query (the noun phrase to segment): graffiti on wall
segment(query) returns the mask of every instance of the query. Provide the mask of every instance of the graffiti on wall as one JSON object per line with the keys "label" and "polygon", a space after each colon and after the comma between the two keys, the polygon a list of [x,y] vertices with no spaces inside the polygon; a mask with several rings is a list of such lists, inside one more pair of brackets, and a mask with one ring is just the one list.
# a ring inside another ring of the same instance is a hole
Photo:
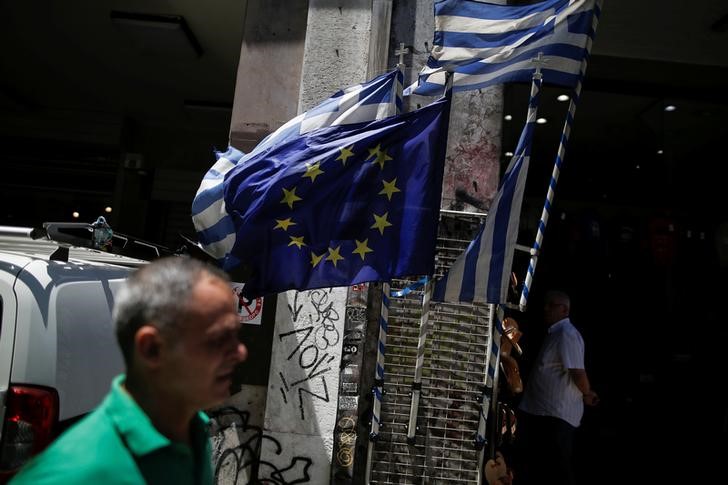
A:
{"label": "graffiti on wall", "polygon": [[272,448],[277,455],[283,454],[283,444],[273,436],[264,432],[262,428],[252,423],[250,411],[231,406],[225,406],[210,412],[214,473],[215,483],[219,485],[243,485],[253,483],[265,483],[279,485],[306,483],[310,481],[309,469],[314,462],[309,456],[292,456],[285,467],[260,458],[261,447]]}
{"label": "graffiti on wall", "polygon": [[[337,325],[340,317],[330,296],[330,288],[302,293],[296,291],[293,300],[287,306],[292,318],[293,329],[279,333],[278,338],[290,351],[285,359],[288,364],[288,379],[283,370],[277,372],[280,383],[279,389],[284,403],[288,404],[292,396],[298,408],[300,419],[307,419],[305,401],[316,399],[329,403],[330,398],[327,374],[337,366],[336,361],[339,355],[336,349],[341,337]],[[306,382],[310,386],[301,386]],[[295,367],[292,373],[290,366]],[[315,386],[319,391],[312,390]],[[309,310],[304,312],[304,307]]]}

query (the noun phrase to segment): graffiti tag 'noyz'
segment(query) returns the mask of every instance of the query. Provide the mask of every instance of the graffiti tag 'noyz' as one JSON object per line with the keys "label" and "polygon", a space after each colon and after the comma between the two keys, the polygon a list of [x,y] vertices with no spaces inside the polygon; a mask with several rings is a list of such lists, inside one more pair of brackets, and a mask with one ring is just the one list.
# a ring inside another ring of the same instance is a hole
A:
{"label": "graffiti tag 'noyz'", "polygon": [[[310,482],[310,476],[308,471],[313,462],[309,457],[296,456],[292,457],[289,466],[281,469],[272,463],[259,459],[260,451],[264,441],[272,444],[276,455],[281,455],[283,449],[279,441],[271,436],[264,434],[260,427],[249,424],[250,413],[233,407],[224,407],[210,414],[213,431],[213,440],[214,446],[213,457],[215,464],[215,482],[220,483],[230,483],[237,484],[241,475],[250,477],[250,483],[257,484],[291,485]],[[222,449],[225,435],[229,430],[239,439],[239,445]]]}
{"label": "graffiti tag 'noyz'", "polygon": [[306,381],[319,377],[323,387],[324,394],[320,395],[303,388],[298,388],[299,402],[299,407],[302,420],[305,420],[304,400],[303,396],[306,394],[325,402],[329,402],[329,395],[326,380],[324,374],[332,369],[328,364],[334,361],[336,357],[326,352],[320,356],[320,351],[317,345],[310,343],[307,346],[303,347],[313,332],[315,327],[312,326],[295,330],[279,334],[279,338],[282,342],[284,338],[301,333],[305,333],[304,337],[287,357],[288,362],[298,353],[298,366],[308,372],[306,376],[289,384],[282,372],[279,372],[279,376],[283,385],[281,392],[285,403],[288,403],[287,393],[293,388]]}

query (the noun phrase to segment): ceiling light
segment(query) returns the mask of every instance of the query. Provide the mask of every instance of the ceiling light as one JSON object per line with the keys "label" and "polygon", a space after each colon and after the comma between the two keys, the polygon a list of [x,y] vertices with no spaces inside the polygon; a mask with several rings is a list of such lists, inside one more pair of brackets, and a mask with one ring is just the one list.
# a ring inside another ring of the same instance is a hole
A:
{"label": "ceiling light", "polygon": [[514,155],[514,153],[509,151],[505,153],[505,156],[508,157],[513,157]]}
{"label": "ceiling light", "polygon": [[662,155],[664,153],[662,149],[658,149],[657,152],[658,155]]}
{"label": "ceiling light", "polygon": [[537,124],[543,124],[547,123],[547,119],[545,118],[538,118],[536,121]]}
{"label": "ceiling light", "polygon": [[112,211],[112,207],[108,206],[106,207],[105,207],[104,211],[107,213],[111,213]]}
{"label": "ceiling light", "polygon": [[664,111],[668,112],[672,112],[676,110],[677,109],[675,105],[667,105],[666,107],[665,105]]}
{"label": "ceiling light", "polygon": [[508,114],[506,115],[505,115],[504,119],[507,121],[511,121],[512,119],[512,115]]}
{"label": "ceiling light", "polygon": [[558,101],[563,102],[567,101],[571,98],[569,96],[565,94],[562,94],[557,97],[557,99]]}
{"label": "ceiling light", "polygon": [[80,216],[79,212],[75,211],[72,213],[72,217],[75,218],[79,218]]}

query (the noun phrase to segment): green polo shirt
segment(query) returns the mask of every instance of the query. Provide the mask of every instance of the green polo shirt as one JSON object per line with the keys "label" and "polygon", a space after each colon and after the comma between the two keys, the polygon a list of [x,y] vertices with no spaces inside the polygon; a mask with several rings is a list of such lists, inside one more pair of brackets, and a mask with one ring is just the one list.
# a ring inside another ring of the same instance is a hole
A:
{"label": "green polo shirt", "polygon": [[205,485],[212,484],[211,448],[208,433],[209,419],[201,411],[191,422],[191,446],[171,441],[154,428],[149,418],[133,399],[121,386],[124,379],[123,374],[114,379],[110,392],[99,407],[59,437],[49,448],[29,462],[11,483],[15,485],[24,484],[99,484],[103,485],[122,484],[176,484]]}

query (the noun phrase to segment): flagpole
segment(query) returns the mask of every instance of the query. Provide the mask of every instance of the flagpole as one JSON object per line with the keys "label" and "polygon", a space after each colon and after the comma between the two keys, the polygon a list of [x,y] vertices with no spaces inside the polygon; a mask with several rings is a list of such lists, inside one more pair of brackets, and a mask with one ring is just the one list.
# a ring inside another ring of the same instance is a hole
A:
{"label": "flagpole", "polygon": [[[496,312],[502,312],[502,309],[494,304],[489,304],[489,326],[486,350],[487,354],[486,361],[486,372],[485,383],[481,397],[481,408],[475,442],[476,449],[483,451],[478,454],[478,485],[483,484],[483,466],[485,452],[484,448],[488,441],[486,437],[488,414],[491,413],[492,418],[496,418],[497,406],[497,394],[498,370],[500,359],[500,336],[502,332],[502,328],[500,315],[496,318]],[[536,66],[533,74],[526,123],[533,123],[537,116],[539,97],[542,81],[542,76],[541,68],[544,63],[543,54],[539,52],[538,57],[532,60]],[[489,456],[494,457],[494,440],[490,439]]]}
{"label": "flagpole", "polygon": [[567,116],[563,129],[559,146],[551,177],[534,244],[532,249],[531,256],[520,299],[519,308],[523,313],[526,309],[531,286],[538,260],[538,256],[543,242],[546,226],[548,222],[562,163],[565,157],[566,151],[578,101],[581,95],[582,85],[591,51],[593,40],[597,30],[603,0],[597,0],[592,20],[592,32],[587,40],[585,56],[582,60],[578,80],[571,99]]}
{"label": "flagpole", "polygon": [[[374,443],[378,440],[381,424],[381,407],[384,390],[384,378],[386,343],[390,297],[390,282],[383,282],[382,287],[382,299],[380,311],[379,332],[374,386],[372,390],[373,398],[372,416],[365,471],[365,484],[369,485],[371,478],[371,472],[373,460]],[[399,56],[397,79],[395,98],[396,114],[401,114],[402,108],[402,89],[404,73],[404,55],[410,51],[401,43],[399,49],[394,52]]]}
{"label": "flagpole", "polygon": [[433,289],[433,280],[429,277],[427,283],[424,289],[422,303],[422,314],[420,320],[419,334],[415,367],[415,373],[412,385],[410,411],[407,432],[407,442],[411,445],[415,445],[416,423],[421,392],[422,369],[423,369],[426,341],[429,325],[430,301]]}
{"label": "flagpole", "polygon": [[486,340],[486,357],[485,370],[486,368],[483,390],[480,399],[480,406],[478,426],[474,445],[478,451],[478,464],[477,485],[481,485],[483,483],[484,446],[488,444],[487,435],[487,420],[492,397],[493,381],[493,377],[490,364],[493,357],[492,347],[493,343],[495,315],[495,304],[489,304],[488,327],[488,334]]}
{"label": "flagpole", "polygon": [[369,484],[370,482],[374,443],[378,439],[380,430],[381,409],[384,381],[384,371],[388,320],[390,285],[387,281],[382,284],[382,299],[380,311],[378,344],[377,349],[377,357],[375,373],[375,382],[372,390],[373,396],[373,403],[371,427],[367,452],[367,464],[365,476],[365,483]]}
{"label": "flagpole", "polygon": [[502,322],[504,316],[503,307],[500,305],[495,308],[496,317],[495,318],[495,325],[493,331],[493,339],[492,350],[494,362],[492,368],[489,368],[489,374],[492,378],[492,395],[490,403],[491,407],[491,437],[489,445],[489,458],[494,460],[496,456],[496,439],[498,431],[498,402],[499,380],[499,372],[501,352],[501,339],[503,331]]}

